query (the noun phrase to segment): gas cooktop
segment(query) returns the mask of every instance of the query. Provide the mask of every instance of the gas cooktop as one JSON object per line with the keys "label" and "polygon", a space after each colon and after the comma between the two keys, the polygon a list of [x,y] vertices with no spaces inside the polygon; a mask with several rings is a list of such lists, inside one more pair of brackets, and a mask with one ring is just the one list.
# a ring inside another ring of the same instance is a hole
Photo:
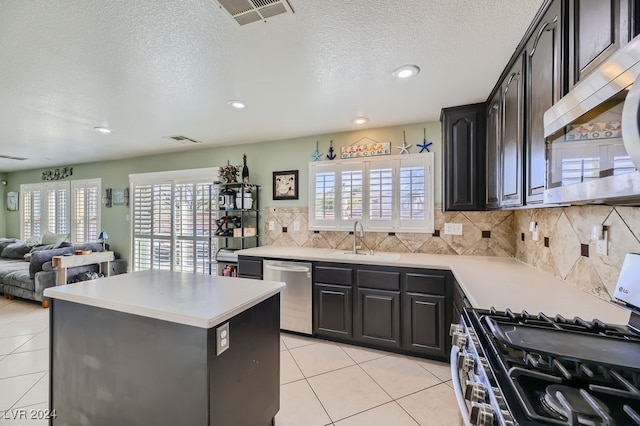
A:
{"label": "gas cooktop", "polygon": [[[567,319],[561,316],[549,317],[543,314],[531,315],[526,312],[514,313],[509,310],[504,311],[471,309],[465,311],[464,315],[483,349],[503,398],[516,424],[581,425],[640,425],[640,335],[633,333],[627,326],[609,325],[597,320],[587,321],[579,318]],[[497,424],[509,424],[498,421]]]}

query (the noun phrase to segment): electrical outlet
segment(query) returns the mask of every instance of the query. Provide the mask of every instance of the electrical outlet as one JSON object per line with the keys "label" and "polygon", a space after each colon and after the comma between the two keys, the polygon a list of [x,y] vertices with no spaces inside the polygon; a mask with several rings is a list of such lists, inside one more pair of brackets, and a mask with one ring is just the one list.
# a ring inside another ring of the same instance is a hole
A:
{"label": "electrical outlet", "polygon": [[444,234],[449,235],[462,235],[463,233],[463,224],[461,223],[445,223],[444,228]]}
{"label": "electrical outlet", "polygon": [[538,241],[539,237],[539,234],[537,226],[536,226],[534,230],[532,232],[532,240],[534,241]]}
{"label": "electrical outlet", "polygon": [[604,231],[603,234],[603,239],[600,239],[596,241],[596,253],[601,254],[606,256],[608,253],[607,249],[608,237],[608,231]]}
{"label": "electrical outlet", "polygon": [[298,221],[294,221],[293,224],[293,230],[296,231],[300,231],[300,222]]}
{"label": "electrical outlet", "polygon": [[221,326],[216,329],[216,352],[217,356],[218,356],[228,349],[229,349],[230,345],[229,336],[229,323],[227,322]]}
{"label": "electrical outlet", "polygon": [[269,221],[268,224],[268,230],[272,231],[275,230],[275,226],[273,221]]}

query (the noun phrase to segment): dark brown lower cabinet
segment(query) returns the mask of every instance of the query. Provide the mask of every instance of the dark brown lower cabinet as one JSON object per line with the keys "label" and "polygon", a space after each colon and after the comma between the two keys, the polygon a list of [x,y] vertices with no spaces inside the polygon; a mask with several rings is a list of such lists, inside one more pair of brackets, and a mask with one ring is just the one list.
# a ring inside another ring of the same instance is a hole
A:
{"label": "dark brown lower cabinet", "polygon": [[445,324],[446,320],[446,311],[445,296],[439,295],[431,295],[416,293],[408,293],[403,295],[403,348],[410,351],[418,352],[444,358],[447,356],[447,336],[448,324]]}
{"label": "dark brown lower cabinet", "polygon": [[399,348],[401,343],[400,322],[400,292],[396,291],[362,288],[357,288],[358,297],[355,312],[355,339],[360,342],[386,347]]}
{"label": "dark brown lower cabinet", "polygon": [[314,284],[314,290],[315,308],[314,319],[316,333],[321,336],[333,337],[341,339],[349,339],[353,338],[352,319],[352,287],[348,286],[324,284]]}

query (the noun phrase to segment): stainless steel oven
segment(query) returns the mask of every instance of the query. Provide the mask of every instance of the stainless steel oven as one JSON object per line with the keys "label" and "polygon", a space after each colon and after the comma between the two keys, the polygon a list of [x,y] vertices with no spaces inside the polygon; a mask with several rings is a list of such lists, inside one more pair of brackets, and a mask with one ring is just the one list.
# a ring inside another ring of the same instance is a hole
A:
{"label": "stainless steel oven", "polygon": [[627,326],[606,324],[598,320],[586,321],[580,318],[566,319],[561,316],[531,315],[526,312],[519,313],[465,308],[459,324],[451,325],[453,347],[451,357],[452,378],[464,425],[566,425],[570,426],[589,425],[640,425],[640,336]]}

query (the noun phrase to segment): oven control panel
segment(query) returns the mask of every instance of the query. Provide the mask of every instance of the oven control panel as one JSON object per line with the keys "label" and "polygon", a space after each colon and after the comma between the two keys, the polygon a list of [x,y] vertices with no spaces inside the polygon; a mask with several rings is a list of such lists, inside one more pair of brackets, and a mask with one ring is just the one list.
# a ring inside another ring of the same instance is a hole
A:
{"label": "oven control panel", "polygon": [[463,321],[461,324],[451,324],[450,333],[452,340],[452,352],[451,363],[452,377],[455,382],[454,389],[465,425],[482,425],[513,426],[514,422],[503,400],[501,391],[497,387],[495,379],[473,329],[469,328]]}

